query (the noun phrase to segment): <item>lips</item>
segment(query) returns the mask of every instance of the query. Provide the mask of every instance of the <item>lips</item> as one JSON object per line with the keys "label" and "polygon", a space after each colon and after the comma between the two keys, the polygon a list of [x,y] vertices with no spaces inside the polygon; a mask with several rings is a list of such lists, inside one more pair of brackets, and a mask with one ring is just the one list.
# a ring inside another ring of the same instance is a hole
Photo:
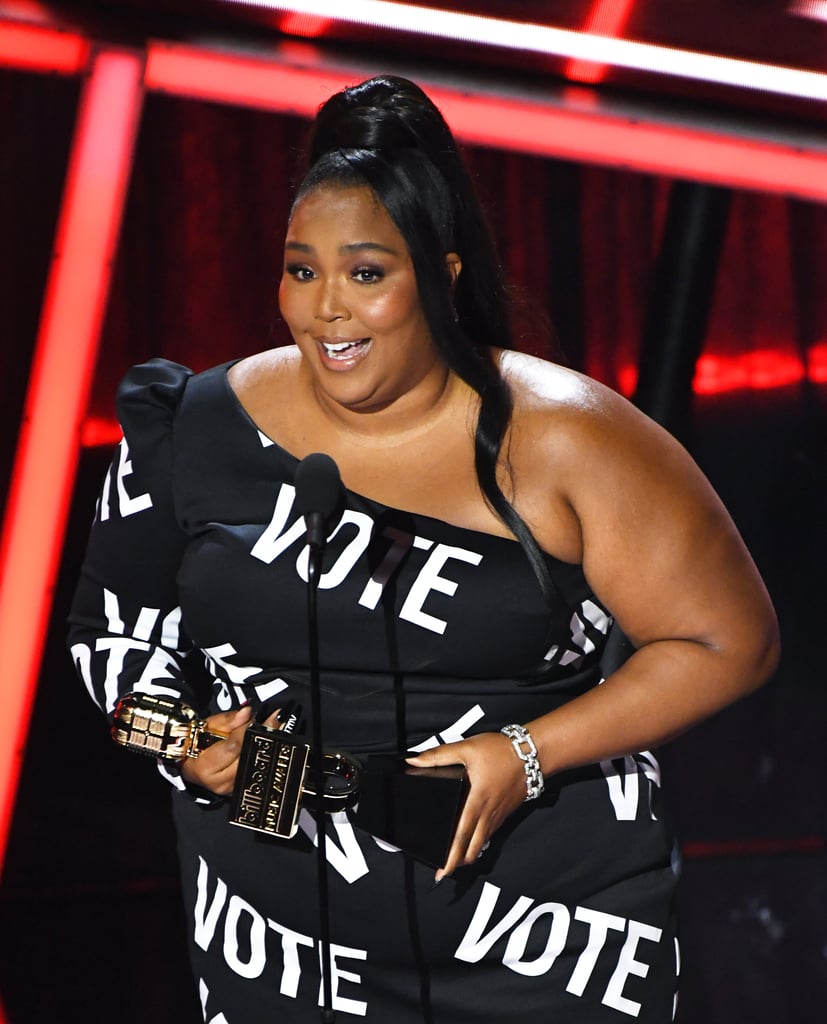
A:
{"label": "lips", "polygon": [[343,368],[353,365],[357,362],[367,353],[371,342],[370,338],[351,339],[331,338],[317,338],[316,340],[322,353],[323,360],[329,364],[335,364]]}

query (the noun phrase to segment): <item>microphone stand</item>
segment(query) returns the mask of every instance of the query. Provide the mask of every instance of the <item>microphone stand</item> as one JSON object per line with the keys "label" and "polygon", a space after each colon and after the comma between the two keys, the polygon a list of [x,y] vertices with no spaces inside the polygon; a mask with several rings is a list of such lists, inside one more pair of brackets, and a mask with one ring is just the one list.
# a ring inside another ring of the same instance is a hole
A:
{"label": "microphone stand", "polygon": [[[324,785],[318,631],[317,595],[324,545],[323,539],[320,543],[310,543],[308,568],[307,611],[309,634],[309,653],[312,741],[312,756],[311,761],[317,795],[314,810],[317,838],[317,858],[320,940],[320,960],[322,976],[322,1024],[335,1024],[335,1015],[332,1005],[332,990],[327,866],[325,817],[323,807],[323,797]],[[312,536],[313,532],[308,521],[308,534]],[[310,512],[308,519],[319,514]],[[324,538],[323,528],[320,535]]]}

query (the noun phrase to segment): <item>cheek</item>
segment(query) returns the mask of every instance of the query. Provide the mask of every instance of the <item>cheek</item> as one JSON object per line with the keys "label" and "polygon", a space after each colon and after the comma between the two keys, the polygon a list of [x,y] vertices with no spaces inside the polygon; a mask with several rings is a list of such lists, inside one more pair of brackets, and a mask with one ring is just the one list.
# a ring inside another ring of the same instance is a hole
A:
{"label": "cheek", "polygon": [[422,319],[421,311],[416,296],[408,294],[401,290],[378,297],[363,307],[363,317],[368,322],[372,322],[376,327],[389,330],[402,328]]}
{"label": "cheek", "polygon": [[288,282],[282,277],[279,282],[277,293],[279,309],[284,313],[285,308],[289,302],[290,296],[290,291]]}
{"label": "cheek", "polygon": [[296,295],[296,289],[292,286],[292,282],[282,279],[279,286],[278,293],[278,304],[281,315],[285,322],[291,327],[300,314],[301,304],[300,296]]}

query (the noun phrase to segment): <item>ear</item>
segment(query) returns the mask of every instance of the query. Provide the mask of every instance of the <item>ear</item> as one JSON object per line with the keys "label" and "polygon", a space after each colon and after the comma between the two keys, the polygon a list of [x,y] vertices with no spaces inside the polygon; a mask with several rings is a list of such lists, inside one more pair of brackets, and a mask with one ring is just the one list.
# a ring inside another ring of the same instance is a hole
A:
{"label": "ear", "polygon": [[445,262],[450,284],[452,289],[455,285],[462,268],[462,262],[460,256],[455,252],[448,252],[445,257]]}

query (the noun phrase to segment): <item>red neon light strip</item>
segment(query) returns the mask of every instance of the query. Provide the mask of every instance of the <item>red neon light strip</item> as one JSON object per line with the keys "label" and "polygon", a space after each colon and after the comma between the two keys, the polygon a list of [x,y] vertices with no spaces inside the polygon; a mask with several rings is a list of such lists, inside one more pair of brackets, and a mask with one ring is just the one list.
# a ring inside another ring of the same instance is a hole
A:
{"label": "red neon light strip", "polygon": [[[629,168],[642,172],[672,176],[741,188],[784,193],[808,200],[827,202],[827,152],[809,151],[769,144],[756,139],[735,139],[701,130],[622,120],[595,112],[545,107],[537,104],[480,95],[470,96],[430,86],[429,91],[443,108],[459,137],[469,142],[555,157]],[[146,86],[190,97],[261,108],[310,117],[329,94],[356,80],[359,74],[298,68],[265,60],[213,53],[201,49],[154,43],[149,48]]]}
{"label": "red neon light strip", "polygon": [[267,60],[208,52],[199,48],[152,42],[148,50],[145,77],[145,87],[188,97],[268,110],[312,118],[322,103],[333,93],[359,80],[359,73],[297,68]]}
{"label": "red neon light strip", "polygon": [[[596,0],[588,18],[583,26],[583,32],[603,36],[616,37],[621,35],[636,0]],[[564,76],[569,80],[592,84],[598,83],[604,79],[608,70],[608,65],[584,60],[569,60],[564,68]]]}
{"label": "red neon light strip", "polygon": [[70,74],[79,72],[88,64],[89,42],[80,35],[56,30],[3,22],[0,25],[0,65],[7,65],[21,70],[58,72]]}
{"label": "red neon light strip", "polygon": [[466,141],[571,160],[626,167],[650,173],[736,187],[789,194],[818,201],[827,201],[827,150],[808,152],[752,139],[737,139],[704,131],[651,122],[625,121],[604,115],[567,109],[543,108],[538,105],[493,98],[482,99],[456,93],[437,100],[449,122]]}
{"label": "red neon light strip", "polygon": [[52,269],[46,291],[0,549],[0,730],[0,864],[5,850],[54,585],[77,462],[80,425],[84,415],[115,248],[141,101],[142,58],[132,53],[101,51],[94,60],[81,102],[56,237]]}
{"label": "red neon light strip", "polygon": [[[457,135],[466,142],[577,161],[627,167],[640,171],[748,189],[777,192],[822,202],[827,201],[827,150],[810,152],[751,139],[737,139],[696,129],[621,119],[597,112],[554,107],[496,96],[464,93],[424,83]],[[359,71],[319,70],[272,63],[264,60],[217,54],[183,46],[152,43],[148,51],[146,87],[192,97],[312,117],[323,100],[333,92],[360,79]]]}
{"label": "red neon light strip", "polygon": [[790,67],[740,59],[558,28],[553,26],[478,15],[390,0],[312,0],[285,2],[278,0],[223,0],[228,3],[331,18],[336,21],[388,29],[482,45],[595,62],[668,75],[803,98],[827,100],[827,76],[820,71],[806,71]]}

